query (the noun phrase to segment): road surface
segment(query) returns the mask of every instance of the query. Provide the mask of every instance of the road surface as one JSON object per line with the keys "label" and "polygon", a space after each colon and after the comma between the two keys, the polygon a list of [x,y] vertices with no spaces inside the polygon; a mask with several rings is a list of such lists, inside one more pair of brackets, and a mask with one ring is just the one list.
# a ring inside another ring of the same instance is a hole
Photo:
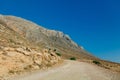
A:
{"label": "road surface", "polygon": [[52,68],[52,69],[47,70],[43,71],[40,71],[34,72],[30,74],[22,76],[17,77],[11,80],[120,80],[120,75],[117,75],[116,73],[105,69],[92,64],[87,63],[83,62],[80,62],[67,60],[67,61],[64,62],[61,66]]}

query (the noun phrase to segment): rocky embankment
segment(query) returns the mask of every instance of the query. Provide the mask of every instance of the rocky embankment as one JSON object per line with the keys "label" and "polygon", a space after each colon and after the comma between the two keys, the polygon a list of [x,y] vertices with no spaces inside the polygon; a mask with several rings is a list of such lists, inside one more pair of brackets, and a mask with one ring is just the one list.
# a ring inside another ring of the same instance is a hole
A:
{"label": "rocky embankment", "polygon": [[60,60],[61,62],[61,58],[58,56],[57,56],[55,51],[44,49],[44,50],[40,52],[36,51],[33,49],[31,49],[27,47],[11,48],[13,47],[0,47],[0,80],[4,80],[5,77],[12,76],[16,74],[19,74],[24,72],[27,71],[35,70],[40,69],[46,69],[46,68],[58,63]]}

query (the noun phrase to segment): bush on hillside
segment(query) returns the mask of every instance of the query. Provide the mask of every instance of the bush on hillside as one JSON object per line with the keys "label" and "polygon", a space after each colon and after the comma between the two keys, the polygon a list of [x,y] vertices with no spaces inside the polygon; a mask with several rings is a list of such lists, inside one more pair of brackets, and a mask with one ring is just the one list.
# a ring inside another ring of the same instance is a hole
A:
{"label": "bush on hillside", "polygon": [[98,65],[101,64],[99,61],[94,60],[93,63]]}
{"label": "bush on hillside", "polygon": [[59,56],[61,56],[61,54],[59,53],[55,53]]}
{"label": "bush on hillside", "polygon": [[76,58],[75,57],[71,57],[70,60],[76,60]]}

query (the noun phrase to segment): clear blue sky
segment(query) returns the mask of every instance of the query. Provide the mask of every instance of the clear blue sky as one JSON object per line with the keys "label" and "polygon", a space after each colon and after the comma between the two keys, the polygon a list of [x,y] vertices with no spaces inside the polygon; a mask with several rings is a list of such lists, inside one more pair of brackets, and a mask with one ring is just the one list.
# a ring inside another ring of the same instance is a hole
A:
{"label": "clear blue sky", "polygon": [[0,0],[0,14],[6,14],[18,16],[32,21],[47,28],[52,29],[63,31],[65,33],[70,35],[72,39],[80,45],[84,46],[85,49],[90,52],[96,56],[100,57],[100,58],[113,61],[120,62],[120,1],[118,0]]}

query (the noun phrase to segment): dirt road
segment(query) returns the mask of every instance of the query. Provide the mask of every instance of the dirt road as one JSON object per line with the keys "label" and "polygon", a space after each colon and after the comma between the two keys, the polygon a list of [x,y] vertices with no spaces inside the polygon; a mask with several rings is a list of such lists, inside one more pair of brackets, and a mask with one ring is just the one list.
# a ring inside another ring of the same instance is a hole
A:
{"label": "dirt road", "polygon": [[14,79],[11,80],[120,80],[120,75],[116,74],[115,72],[109,71],[107,70],[92,64],[87,63],[83,62],[71,61],[67,60],[69,61],[65,61],[64,64],[58,67],[53,68],[49,70],[44,71],[40,71],[32,73],[28,75],[18,77]]}

